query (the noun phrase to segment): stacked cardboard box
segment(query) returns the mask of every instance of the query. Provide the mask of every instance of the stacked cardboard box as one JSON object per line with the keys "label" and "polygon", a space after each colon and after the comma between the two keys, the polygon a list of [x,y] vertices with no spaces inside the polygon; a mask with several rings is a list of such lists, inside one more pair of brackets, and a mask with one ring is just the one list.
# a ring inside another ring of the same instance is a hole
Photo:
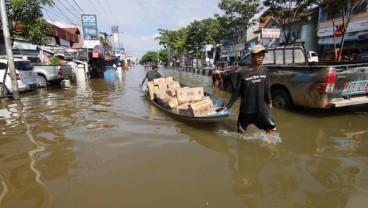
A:
{"label": "stacked cardboard box", "polygon": [[190,116],[198,117],[207,116],[216,113],[213,107],[212,99],[208,96],[204,96],[204,92],[203,87],[195,87],[191,88],[189,87],[181,88],[179,82],[173,80],[172,77],[167,77],[165,78],[154,79],[152,82],[148,82],[148,89],[151,99],[155,99],[158,104],[167,109],[171,110],[175,113],[183,115]]}

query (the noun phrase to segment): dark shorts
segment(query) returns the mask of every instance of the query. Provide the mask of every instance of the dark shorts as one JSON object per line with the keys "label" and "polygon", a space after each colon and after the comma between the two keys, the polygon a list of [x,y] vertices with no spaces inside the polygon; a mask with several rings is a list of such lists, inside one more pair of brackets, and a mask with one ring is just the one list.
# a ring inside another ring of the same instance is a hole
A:
{"label": "dark shorts", "polygon": [[271,112],[266,108],[262,111],[257,113],[250,113],[252,114],[239,112],[238,123],[237,121],[239,131],[245,131],[247,127],[251,124],[253,124],[258,128],[266,131],[275,129],[277,127],[276,126],[273,120]]}

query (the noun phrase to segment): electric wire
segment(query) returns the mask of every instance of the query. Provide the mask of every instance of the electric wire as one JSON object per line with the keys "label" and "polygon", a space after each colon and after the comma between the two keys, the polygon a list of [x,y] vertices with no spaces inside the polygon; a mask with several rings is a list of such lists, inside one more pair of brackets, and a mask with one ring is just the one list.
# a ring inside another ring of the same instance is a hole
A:
{"label": "electric wire", "polygon": [[109,11],[108,13],[111,15],[112,19],[114,24],[116,24],[117,18],[115,18],[111,9],[109,5],[106,0],[103,1],[105,1],[105,5],[106,5]]}
{"label": "electric wire", "polygon": [[[43,9],[47,12],[48,12],[54,15],[55,16],[56,16],[64,20],[66,20],[73,25],[77,26],[77,24],[71,21],[69,18],[68,18],[64,16],[66,15],[62,16],[58,14],[53,11],[49,10],[49,9],[44,7]],[[52,19],[49,14],[48,14],[51,20],[52,20]],[[55,21],[54,19],[53,21]]]}
{"label": "electric wire", "polygon": [[84,12],[81,8],[75,1],[76,0],[73,0],[73,1],[80,10],[83,14]]}
{"label": "electric wire", "polygon": [[99,20],[101,16],[101,19],[103,21],[105,21],[103,22],[107,25],[109,25],[108,22],[110,21],[106,21],[103,14],[102,16],[97,8],[96,10],[96,8],[92,2],[90,1],[92,0],[87,0],[90,2],[90,6],[92,6],[94,11],[97,11],[95,12],[99,14],[97,15],[101,15],[96,17],[98,17]]}
{"label": "electric wire", "polygon": [[[60,5],[66,9],[66,11],[67,11],[71,14],[77,19],[79,18],[72,12],[63,4],[58,1],[60,0],[56,0]],[[58,8],[56,5],[55,3],[55,7]]]}

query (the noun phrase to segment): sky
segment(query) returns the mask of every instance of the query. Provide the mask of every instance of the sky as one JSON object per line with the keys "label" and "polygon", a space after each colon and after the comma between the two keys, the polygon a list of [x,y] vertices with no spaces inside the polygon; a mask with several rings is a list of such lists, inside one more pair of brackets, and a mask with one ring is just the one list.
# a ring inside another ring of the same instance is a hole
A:
{"label": "sky", "polygon": [[80,24],[80,14],[96,14],[99,31],[111,34],[111,26],[119,26],[120,37],[120,41],[124,47],[128,55],[134,56],[138,58],[142,57],[147,51],[155,51],[162,48],[155,39],[158,35],[158,28],[173,30],[177,30],[188,25],[195,20],[201,20],[209,17],[213,18],[215,14],[222,14],[222,12],[218,7],[219,0],[54,0],[55,5],[53,8],[47,7],[43,8],[44,18],[76,25]]}

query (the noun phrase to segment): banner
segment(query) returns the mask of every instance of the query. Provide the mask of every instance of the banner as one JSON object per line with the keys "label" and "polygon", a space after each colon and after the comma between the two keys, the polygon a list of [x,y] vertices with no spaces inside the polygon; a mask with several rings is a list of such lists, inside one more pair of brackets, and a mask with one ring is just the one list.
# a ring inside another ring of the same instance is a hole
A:
{"label": "banner", "polygon": [[262,31],[262,38],[266,38],[279,39],[280,37],[280,29],[269,29],[263,28]]}
{"label": "banner", "polygon": [[98,32],[96,15],[94,14],[82,14],[81,17],[82,21],[82,25],[83,33],[84,40],[99,40],[98,36]]}

